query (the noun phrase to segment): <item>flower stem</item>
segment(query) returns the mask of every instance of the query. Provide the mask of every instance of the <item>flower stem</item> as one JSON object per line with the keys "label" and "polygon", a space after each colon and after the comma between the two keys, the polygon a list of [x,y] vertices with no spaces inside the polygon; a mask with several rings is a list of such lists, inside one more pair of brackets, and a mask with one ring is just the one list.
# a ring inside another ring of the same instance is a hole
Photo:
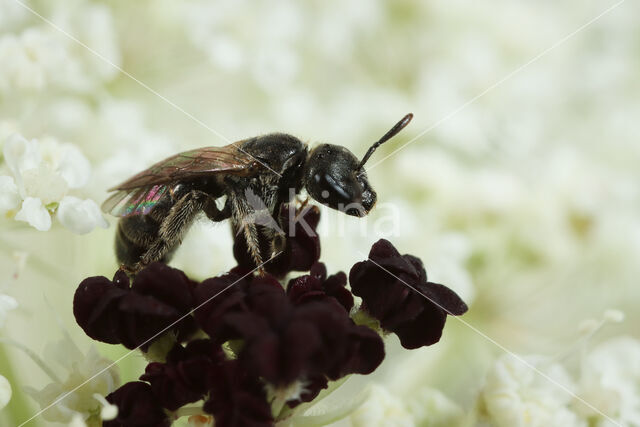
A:
{"label": "flower stem", "polygon": [[44,362],[37,354],[25,346],[9,338],[0,337],[0,342],[10,345],[18,349],[23,351],[26,355],[30,357],[34,363],[40,367],[50,378],[53,382],[57,383],[61,382],[55,374]]}
{"label": "flower stem", "polygon": [[8,380],[11,385],[13,390],[10,402],[7,407],[2,410],[0,416],[0,422],[4,425],[18,425],[33,414],[34,410],[25,398],[25,394],[19,386],[20,382],[13,370],[11,361],[6,353],[5,348],[0,345],[0,366],[2,366],[2,375]]}
{"label": "flower stem", "polygon": [[176,411],[175,411],[174,415],[176,419],[186,416],[201,415],[207,415],[201,406],[187,406],[180,408]]}

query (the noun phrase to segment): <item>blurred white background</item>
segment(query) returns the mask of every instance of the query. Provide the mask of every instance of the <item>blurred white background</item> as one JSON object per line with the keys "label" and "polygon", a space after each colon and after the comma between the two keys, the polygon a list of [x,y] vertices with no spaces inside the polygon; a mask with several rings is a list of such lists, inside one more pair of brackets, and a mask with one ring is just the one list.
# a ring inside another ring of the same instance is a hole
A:
{"label": "blurred white background", "polygon": [[[380,200],[362,232],[358,220],[323,210],[325,224],[345,223],[346,235],[331,227],[324,228],[322,259],[331,271],[344,270],[363,258],[385,229],[372,226],[391,209],[400,217],[400,228],[389,238],[401,252],[422,257],[430,279],[454,288],[471,306],[462,320],[450,318],[440,344],[413,352],[401,349],[393,336],[388,338],[388,357],[377,374],[357,380],[382,387],[374,397],[388,403],[391,412],[356,414],[342,424],[367,425],[386,416],[387,425],[437,425],[442,405],[417,401],[426,388],[439,391],[470,425],[586,425],[606,425],[604,416],[577,408],[575,402],[548,383],[551,405],[542,397],[528,424],[503,416],[512,406],[491,405],[485,378],[504,351],[492,341],[518,354],[556,356],[573,380],[572,391],[588,400],[582,354],[609,337],[629,335],[640,339],[638,311],[640,266],[640,200],[638,187],[640,152],[640,2],[628,1],[409,1],[170,1],[0,0],[0,148],[11,134],[72,144],[88,159],[92,170],[87,184],[68,193],[100,204],[107,188],[156,161],[178,151],[229,142],[272,131],[288,132],[310,143],[327,142],[345,145],[358,156],[408,111],[416,115],[411,125],[372,157],[367,172]],[[84,352],[91,342],[74,322],[71,305],[76,286],[85,276],[112,274],[116,267],[112,248],[115,226],[76,236],[55,219],[50,231],[39,231],[14,218],[16,208],[0,218],[0,292],[16,299],[18,307],[8,312],[1,336],[16,340],[42,356],[46,343],[60,339],[65,329]],[[198,278],[213,276],[234,266],[228,227],[204,222],[195,225],[172,263]],[[11,382],[13,398],[0,414],[1,425],[17,425],[37,412],[39,406],[21,390],[24,385],[40,389],[51,381],[21,351],[4,344],[0,349],[0,373]],[[603,394],[620,396],[618,403],[589,401],[622,425],[633,425],[624,414],[640,414],[640,366],[613,365],[620,376],[633,381],[628,395],[609,384]],[[580,324],[612,308],[624,311],[625,322],[609,325],[576,351]],[[140,374],[144,362],[137,354],[119,363],[122,378],[129,381]],[[571,422],[536,424],[536,412],[560,410],[571,413]],[[114,359],[125,352],[117,346],[97,345],[101,355]],[[0,160],[0,175],[11,176],[10,168]],[[40,416],[28,425],[50,425]]]}

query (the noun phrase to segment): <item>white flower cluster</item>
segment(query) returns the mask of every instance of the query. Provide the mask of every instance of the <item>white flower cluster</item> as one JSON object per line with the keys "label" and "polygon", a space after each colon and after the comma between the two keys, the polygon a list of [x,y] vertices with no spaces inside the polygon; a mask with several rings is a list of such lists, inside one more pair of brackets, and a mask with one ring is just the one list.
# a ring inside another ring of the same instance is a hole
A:
{"label": "white flower cluster", "polygon": [[67,228],[79,234],[85,234],[99,226],[105,228],[109,225],[103,217],[97,204],[91,199],[83,199],[67,194],[72,190],[84,187],[88,182],[91,168],[89,162],[76,147],[68,143],[60,143],[51,137],[39,140],[27,140],[20,135],[14,134],[5,141],[3,148],[4,162],[10,174],[0,176],[0,215],[15,213],[15,220],[26,222],[40,231],[50,230],[52,224],[51,213],[55,213],[60,223]]}
{"label": "white flower cluster", "polygon": [[[587,424],[567,407],[572,399],[571,393],[574,389],[569,375],[561,365],[539,358],[529,357],[525,359],[527,364],[523,363],[523,359],[517,358],[511,355],[505,355],[498,360],[487,376],[483,397],[492,422],[498,427],[547,427],[586,427]],[[545,377],[533,370],[531,366],[544,373]]]}
{"label": "white flower cluster", "polygon": [[640,425],[640,340],[626,336],[609,339],[588,352],[585,349],[589,339],[603,324],[609,321],[620,321],[623,314],[615,310],[607,311],[602,321],[589,321],[582,332],[587,334],[580,342],[579,364],[576,377],[570,374],[568,364],[540,356],[521,357],[508,354],[498,359],[488,373],[481,395],[489,421],[498,427],[535,427],[539,426],[562,427],[583,427],[590,426],[607,427],[616,425],[634,427]]}
{"label": "white flower cluster", "polygon": [[[0,62],[4,65],[0,69],[0,94],[4,92],[5,96],[43,91],[47,89],[63,89],[75,92],[86,92],[93,89],[99,84],[114,77],[118,70],[111,64],[117,65],[120,61],[118,48],[116,44],[109,10],[103,6],[87,3],[75,8],[66,7],[62,4],[52,5],[52,25],[40,22],[16,32],[0,36]],[[3,20],[2,12],[25,17],[32,13],[13,0],[3,0],[0,6],[0,25]],[[77,44],[63,32],[72,32],[76,38],[82,39],[86,48]],[[95,57],[89,49],[104,57],[106,61]]]}
{"label": "white flower cluster", "polygon": [[92,417],[99,419],[114,419],[117,413],[117,409],[103,398],[116,389],[120,385],[119,368],[110,360],[101,356],[93,346],[84,354],[66,334],[64,339],[48,345],[45,349],[45,360],[48,365],[59,366],[59,371],[63,373],[63,379],[53,378],[53,381],[40,390],[27,387],[27,393],[32,396],[43,410],[43,418],[51,422],[74,422],[78,425]]}
{"label": "white flower cluster", "polygon": [[59,44],[54,43],[49,31],[35,28],[26,30],[18,36],[10,35],[0,38],[0,59],[5,65],[0,73],[0,91],[7,92],[11,90],[42,90],[49,84],[53,83],[61,70],[64,76],[68,71],[67,67],[69,59],[64,50]]}
{"label": "white flower cluster", "polygon": [[[608,340],[595,348],[585,357],[581,369],[582,375],[577,384],[577,395],[622,426],[640,426],[640,340],[627,336],[623,336]],[[611,422],[591,407],[577,401],[576,405],[576,412],[588,419],[595,420],[594,424],[600,427],[611,426]]]}
{"label": "white flower cluster", "polygon": [[0,0],[0,28],[6,28],[19,27],[23,22],[28,14],[27,10],[17,2],[13,0]]}
{"label": "white flower cluster", "polygon": [[440,426],[451,426],[460,425],[464,419],[463,410],[443,394],[437,390],[425,387],[413,391],[411,396],[406,396],[402,398],[395,396],[383,387],[376,385],[371,387],[369,397],[365,402],[349,415],[348,419],[353,427],[386,426],[408,427],[418,425],[423,425],[435,427]]}

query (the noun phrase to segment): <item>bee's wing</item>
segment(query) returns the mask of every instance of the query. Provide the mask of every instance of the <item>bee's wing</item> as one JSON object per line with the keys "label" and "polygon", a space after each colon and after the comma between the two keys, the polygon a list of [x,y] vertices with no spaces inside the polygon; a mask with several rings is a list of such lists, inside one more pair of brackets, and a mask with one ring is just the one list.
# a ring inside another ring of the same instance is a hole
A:
{"label": "bee's wing", "polygon": [[102,205],[102,210],[115,216],[129,216],[149,213],[167,191],[168,187],[181,180],[190,179],[220,173],[227,173],[237,175],[250,175],[255,169],[257,160],[237,148],[242,141],[222,147],[207,147],[180,153],[157,163],[110,190],[117,192],[108,198]]}
{"label": "bee's wing", "polygon": [[180,153],[163,160],[155,164],[124,182],[110,189],[110,191],[117,190],[126,190],[168,183],[191,178],[223,172],[244,175],[248,175],[250,170],[256,165],[257,160],[248,154],[242,151],[238,147],[244,140],[221,147],[206,147]]}
{"label": "bee's wing", "polygon": [[164,185],[155,185],[150,187],[143,187],[130,190],[120,190],[108,198],[102,205],[102,210],[115,216],[124,217],[135,215],[147,215],[159,201],[163,195],[167,192],[168,186]]}

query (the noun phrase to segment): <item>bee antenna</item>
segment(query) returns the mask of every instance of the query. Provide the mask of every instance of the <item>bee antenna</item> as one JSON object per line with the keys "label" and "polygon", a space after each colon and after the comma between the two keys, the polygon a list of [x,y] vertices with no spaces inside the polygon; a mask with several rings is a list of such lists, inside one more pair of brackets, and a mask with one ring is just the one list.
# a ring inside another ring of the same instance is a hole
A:
{"label": "bee antenna", "polygon": [[371,156],[378,147],[393,137],[409,124],[413,117],[412,113],[407,114],[398,122],[381,138],[370,147],[356,169],[356,172],[360,171]]}

